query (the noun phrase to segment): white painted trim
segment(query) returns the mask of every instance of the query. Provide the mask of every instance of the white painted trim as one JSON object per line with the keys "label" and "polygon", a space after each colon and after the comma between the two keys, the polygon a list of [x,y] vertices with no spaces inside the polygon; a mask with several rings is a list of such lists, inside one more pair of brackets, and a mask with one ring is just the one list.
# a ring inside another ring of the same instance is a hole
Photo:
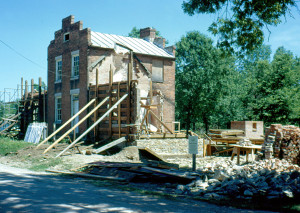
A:
{"label": "white painted trim", "polygon": [[72,51],[71,54],[72,56],[77,55],[79,55],[79,50],[75,50],[77,51]]}
{"label": "white painted trim", "polygon": [[55,97],[61,97],[62,95],[62,93],[55,93]]}
{"label": "white painted trim", "polygon": [[55,57],[56,62],[58,60],[62,60],[62,55]]}
{"label": "white painted trim", "polygon": [[70,90],[70,95],[79,95],[80,91],[80,89],[78,88],[76,89],[74,89]]}

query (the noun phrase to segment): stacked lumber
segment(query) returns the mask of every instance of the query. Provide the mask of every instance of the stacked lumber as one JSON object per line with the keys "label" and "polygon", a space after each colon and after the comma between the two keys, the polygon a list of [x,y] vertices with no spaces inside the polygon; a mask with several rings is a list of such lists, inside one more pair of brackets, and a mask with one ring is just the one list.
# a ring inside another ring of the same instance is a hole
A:
{"label": "stacked lumber", "polygon": [[273,152],[274,157],[277,158],[281,159],[285,159],[295,164],[296,164],[300,165],[300,128],[292,125],[288,125],[284,126],[280,124],[273,124],[268,128],[266,130],[266,139],[264,145],[265,158],[271,158]]}
{"label": "stacked lumber", "polygon": [[244,136],[245,134],[243,130],[227,129],[210,129],[208,135],[212,138],[222,138],[235,137]]}

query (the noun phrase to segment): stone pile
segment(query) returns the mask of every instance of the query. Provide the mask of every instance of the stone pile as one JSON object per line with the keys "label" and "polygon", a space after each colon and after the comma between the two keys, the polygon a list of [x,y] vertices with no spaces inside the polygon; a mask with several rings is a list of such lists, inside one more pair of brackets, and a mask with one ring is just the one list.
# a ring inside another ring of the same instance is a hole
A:
{"label": "stone pile", "polygon": [[265,133],[266,138],[265,142],[263,146],[263,149],[265,156],[266,159],[272,158],[273,155],[275,158],[284,159],[291,161],[292,163],[300,165],[300,129],[299,127],[288,125],[290,126],[283,126],[280,124],[273,124],[268,128],[266,130],[266,135]]}
{"label": "stone pile", "polygon": [[273,159],[263,160],[242,166],[235,165],[233,162],[228,160],[206,165],[200,168],[201,174],[197,180],[187,185],[179,185],[177,188],[176,193],[181,194],[190,194],[194,196],[199,196],[203,198],[220,200],[229,198],[232,199],[248,199],[263,198],[267,199],[286,198],[294,198],[300,196],[300,166],[289,163],[285,160]]}

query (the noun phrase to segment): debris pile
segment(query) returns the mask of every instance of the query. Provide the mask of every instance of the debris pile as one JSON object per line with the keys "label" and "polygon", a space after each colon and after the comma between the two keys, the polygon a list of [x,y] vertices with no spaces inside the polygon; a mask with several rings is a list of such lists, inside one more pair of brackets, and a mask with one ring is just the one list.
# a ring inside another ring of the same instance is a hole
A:
{"label": "debris pile", "polygon": [[228,160],[206,165],[201,168],[202,174],[198,179],[187,185],[178,185],[176,192],[179,194],[190,194],[203,197],[203,198],[221,200],[228,198],[245,199],[265,198],[269,199],[284,198],[292,198],[300,196],[300,167],[292,164],[285,160],[273,159],[263,160],[242,166],[235,165],[233,162]]}
{"label": "debris pile", "polygon": [[281,124],[273,124],[268,128],[266,130],[266,139],[263,148],[265,155],[266,159],[272,158],[272,154],[275,158],[284,159],[290,161],[295,164],[300,165],[300,128],[295,126],[290,125],[286,126],[282,126]]}
{"label": "debris pile", "polygon": [[197,178],[189,175],[186,172],[173,169],[162,169],[168,167],[172,167],[173,165],[167,163],[162,161],[156,161],[141,163],[112,162],[107,162],[99,161],[97,162],[90,163],[85,167],[83,169],[84,173],[86,173],[94,175],[98,175],[102,177],[110,177],[111,179],[116,178],[118,179],[121,178],[125,181],[136,182],[161,182],[176,183],[187,184],[191,182]]}

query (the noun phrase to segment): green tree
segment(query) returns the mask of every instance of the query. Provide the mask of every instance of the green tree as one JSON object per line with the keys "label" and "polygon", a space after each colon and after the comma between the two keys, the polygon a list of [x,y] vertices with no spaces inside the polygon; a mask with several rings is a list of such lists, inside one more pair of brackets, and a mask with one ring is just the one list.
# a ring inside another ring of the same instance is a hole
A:
{"label": "green tree", "polygon": [[[216,117],[216,111],[221,112],[225,107],[225,105],[230,106],[233,104],[231,100],[226,103],[224,101],[224,96],[229,97],[233,93],[228,90],[232,81],[228,81],[233,75],[234,60],[231,58],[224,58],[222,55],[220,50],[213,46],[213,41],[204,35],[196,31],[187,33],[187,35],[182,37],[180,41],[176,45],[176,114],[187,130],[191,128],[195,129],[196,124],[203,124],[206,131],[213,122],[218,123],[221,119]],[[230,88],[233,90],[236,88],[232,87]]]}
{"label": "green tree", "polygon": [[271,1],[265,0],[258,1],[246,0],[219,0],[215,1],[203,0],[188,0],[183,2],[182,6],[185,13],[192,15],[199,13],[217,13],[218,17],[216,21],[213,22],[209,28],[209,31],[214,35],[218,35],[219,37],[218,45],[226,51],[242,53],[251,51],[263,44],[264,38],[263,27],[275,26],[281,23],[281,18],[289,12],[291,7],[296,6],[296,0],[275,0]]}
{"label": "green tree", "polygon": [[280,123],[294,123],[300,118],[299,111],[300,102],[299,95],[300,89],[299,85],[300,79],[299,61],[294,58],[292,53],[282,47],[277,49],[272,62],[266,59],[259,57],[252,61],[247,61],[245,68],[246,82],[245,86],[247,90],[247,93],[243,100],[245,108],[247,109],[247,117],[252,120],[262,120],[268,124],[277,122]]}
{"label": "green tree", "polygon": [[136,28],[138,27],[133,27],[133,28],[129,34],[127,35],[130,37],[136,38],[140,38],[140,29]]}
{"label": "green tree", "polygon": [[[41,88],[42,91],[47,90],[47,86],[44,81],[42,81]],[[34,90],[39,91],[39,84],[34,84]]]}

